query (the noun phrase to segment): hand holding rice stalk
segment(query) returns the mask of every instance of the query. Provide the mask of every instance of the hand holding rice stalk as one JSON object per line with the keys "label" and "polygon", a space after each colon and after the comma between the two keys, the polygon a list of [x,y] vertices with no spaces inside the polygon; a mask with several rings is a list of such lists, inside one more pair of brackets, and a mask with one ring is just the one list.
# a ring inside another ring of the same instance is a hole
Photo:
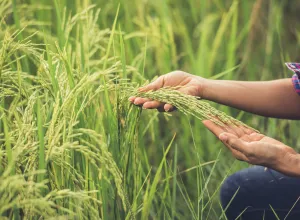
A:
{"label": "hand holding rice stalk", "polygon": [[240,121],[214,108],[207,102],[200,100],[203,93],[203,84],[206,79],[199,77],[180,71],[176,71],[160,77],[151,83],[138,89],[129,99],[133,104],[141,106],[145,109],[152,109],[156,108],[160,111],[172,111],[176,108],[180,111],[187,115],[192,115],[201,120],[210,120],[219,126],[226,127],[229,125],[239,126],[249,128],[257,132],[257,131]]}

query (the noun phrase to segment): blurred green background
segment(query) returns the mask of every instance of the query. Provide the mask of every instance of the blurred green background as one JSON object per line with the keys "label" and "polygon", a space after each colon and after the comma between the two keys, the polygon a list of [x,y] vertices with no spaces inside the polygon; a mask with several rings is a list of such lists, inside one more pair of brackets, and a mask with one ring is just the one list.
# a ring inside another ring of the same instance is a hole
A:
{"label": "blurred green background", "polygon": [[[122,0],[118,1],[110,0],[17,0],[7,1],[3,0],[0,4],[1,24],[3,28],[0,32],[0,38],[3,45],[5,27],[11,31],[24,28],[23,32],[17,36],[17,40],[22,40],[38,31],[32,38],[33,43],[48,43],[51,51],[58,53],[58,48],[65,52],[74,74],[75,83],[83,76],[110,67],[119,62],[126,66],[126,71],[115,71],[117,75],[134,83],[142,84],[155,77],[176,70],[181,70],[207,78],[223,80],[235,80],[260,81],[291,77],[292,73],[285,68],[284,62],[300,62],[300,2],[295,0],[251,0],[247,1],[237,0]],[[142,215],[152,219],[224,219],[218,199],[218,189],[226,176],[240,169],[248,167],[245,163],[234,160],[213,135],[204,128],[200,121],[177,112],[170,114],[159,113],[154,110],[142,111],[139,121],[132,122],[137,130],[129,135],[134,142],[127,142],[123,149],[118,149],[117,139],[123,140],[113,125],[109,125],[111,121],[121,122],[123,115],[125,121],[140,110],[131,107],[130,113],[126,112],[130,107],[124,107],[118,118],[118,112],[108,113],[109,109],[101,104],[109,98],[100,96],[99,103],[88,108],[80,122],[80,126],[93,129],[105,136],[111,153],[124,177],[124,187],[130,203],[137,197],[137,206],[134,210],[137,219],[141,219],[141,212],[149,194],[153,194],[149,213]],[[214,107],[231,115],[270,136],[276,138],[293,147],[300,149],[300,141],[298,137],[299,122],[260,117],[211,102]],[[116,189],[108,182],[103,190],[108,194],[102,197],[106,210],[100,212],[99,216],[110,219],[130,217],[128,210],[124,211],[118,202],[114,201]],[[29,75],[45,77],[37,64],[29,58],[21,59],[20,67],[11,64],[12,69],[20,68]],[[150,191],[157,169],[162,161],[163,167],[157,187]],[[166,161],[161,158],[175,133],[176,135]],[[123,162],[124,156],[135,160],[134,164]],[[116,108],[116,99],[112,99],[112,106]],[[1,107],[9,109],[9,101]],[[140,194],[131,188],[142,189]],[[43,56],[49,56],[48,52],[40,52]],[[49,79],[49,88],[53,86]],[[46,130],[48,121],[44,121]],[[134,156],[128,156],[132,150]],[[45,49],[42,44],[37,47]],[[2,149],[6,145],[2,141]],[[24,97],[25,105],[28,99]],[[51,121],[51,115],[46,119]]]}

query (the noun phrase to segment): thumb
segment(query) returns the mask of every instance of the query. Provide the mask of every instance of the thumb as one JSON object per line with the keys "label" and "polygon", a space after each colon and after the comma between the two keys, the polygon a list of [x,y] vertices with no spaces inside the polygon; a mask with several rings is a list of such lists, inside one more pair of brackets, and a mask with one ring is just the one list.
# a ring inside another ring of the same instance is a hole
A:
{"label": "thumb", "polygon": [[225,132],[221,132],[223,133],[219,133],[221,134],[218,136],[221,141],[224,142],[228,142],[232,139],[236,139],[238,138],[234,135],[230,133]]}
{"label": "thumb", "polygon": [[141,92],[146,92],[152,90],[157,90],[162,87],[163,87],[164,83],[164,76],[160,76],[160,77],[156,79],[156,80],[145,86],[139,88],[138,91]]}
{"label": "thumb", "polygon": [[226,133],[222,133],[219,135],[219,139],[224,142],[226,142],[228,139],[228,135]]}
{"label": "thumb", "polygon": [[227,138],[226,143],[232,148],[246,155],[246,154],[250,154],[251,149],[249,148],[248,144],[249,143],[241,139],[240,138],[227,136]]}

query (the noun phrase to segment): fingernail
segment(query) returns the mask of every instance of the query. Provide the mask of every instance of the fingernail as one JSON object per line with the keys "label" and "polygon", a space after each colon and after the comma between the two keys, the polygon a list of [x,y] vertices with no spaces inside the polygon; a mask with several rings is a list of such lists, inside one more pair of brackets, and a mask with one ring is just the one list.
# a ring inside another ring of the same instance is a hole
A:
{"label": "fingernail", "polygon": [[170,108],[164,110],[167,112],[171,111],[170,110]]}
{"label": "fingernail", "polygon": [[223,141],[227,141],[228,138],[226,134],[220,134],[219,137],[220,140]]}

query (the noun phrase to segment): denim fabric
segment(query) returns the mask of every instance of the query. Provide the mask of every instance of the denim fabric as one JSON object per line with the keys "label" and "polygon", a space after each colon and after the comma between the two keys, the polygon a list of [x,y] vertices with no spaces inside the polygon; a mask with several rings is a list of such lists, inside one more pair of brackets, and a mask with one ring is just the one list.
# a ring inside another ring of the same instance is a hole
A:
{"label": "denim fabric", "polygon": [[228,177],[224,182],[221,188],[220,195],[221,201],[224,211],[227,206],[226,215],[229,220],[236,219],[245,209],[246,211],[237,219],[248,220],[258,220],[262,219],[269,220],[277,219],[270,207],[270,204],[280,219],[284,219],[287,216],[286,220],[300,220],[300,199],[298,200],[300,196],[300,178],[289,177],[278,172],[261,166],[255,166],[240,171]]}

